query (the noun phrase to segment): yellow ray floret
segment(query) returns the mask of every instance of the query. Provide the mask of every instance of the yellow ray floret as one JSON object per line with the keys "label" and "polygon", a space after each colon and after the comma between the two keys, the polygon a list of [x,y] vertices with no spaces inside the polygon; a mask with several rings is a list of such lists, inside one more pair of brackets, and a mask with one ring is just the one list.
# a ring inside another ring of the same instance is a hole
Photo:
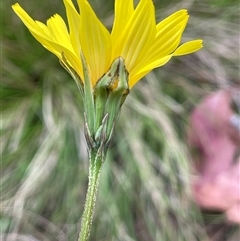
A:
{"label": "yellow ray floret", "polygon": [[120,56],[124,59],[126,68],[129,73],[129,85],[131,89],[138,81],[153,69],[161,66],[165,64],[174,56],[179,56],[189,54],[197,51],[202,48],[202,40],[199,39],[190,41],[180,45],[181,38],[189,17],[187,11],[183,9],[176,12],[157,24],[155,21],[155,11],[152,0],[140,0],[138,5],[134,8],[133,0],[115,0],[115,17],[111,34],[97,17],[87,0],[78,0],[80,13],[77,12],[71,0],[63,0],[65,5],[68,22],[68,29],[62,18],[57,14],[50,18],[46,24],[33,20],[21,7],[18,3],[12,6],[15,12],[27,27],[33,36],[47,49],[58,57],[62,61],[63,56],[68,63],[83,80],[83,73],[80,52],[84,54],[89,70],[93,88],[99,79],[106,73],[114,60]]}

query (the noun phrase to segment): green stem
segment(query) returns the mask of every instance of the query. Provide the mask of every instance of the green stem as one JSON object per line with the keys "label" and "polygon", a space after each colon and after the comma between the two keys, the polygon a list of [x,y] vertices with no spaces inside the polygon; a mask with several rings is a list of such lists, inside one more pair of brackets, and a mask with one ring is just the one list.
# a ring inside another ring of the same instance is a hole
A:
{"label": "green stem", "polygon": [[96,151],[90,151],[89,156],[90,161],[89,162],[89,180],[88,187],[85,204],[84,211],[82,218],[81,225],[81,230],[80,232],[78,241],[86,241],[89,239],[94,211],[96,199],[98,188],[103,161],[100,157],[96,155]]}

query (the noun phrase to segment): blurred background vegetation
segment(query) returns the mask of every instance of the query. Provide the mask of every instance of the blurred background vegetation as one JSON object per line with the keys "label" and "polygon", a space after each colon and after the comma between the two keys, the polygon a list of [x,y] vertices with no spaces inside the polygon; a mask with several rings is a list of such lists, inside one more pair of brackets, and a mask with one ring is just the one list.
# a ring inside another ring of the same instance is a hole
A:
{"label": "blurred background vegetation", "polygon": [[[187,8],[191,16],[182,41],[201,37],[204,41],[204,49],[192,55],[172,59],[167,65],[152,72],[137,84],[132,90],[123,107],[102,173],[91,238],[92,241],[156,241],[160,240],[167,241],[177,240],[196,241],[208,240],[209,232],[213,241],[238,241],[239,228],[228,224],[220,214],[203,214],[192,201],[190,189],[191,167],[191,157],[186,144],[186,132],[189,114],[203,96],[214,90],[221,89],[233,84],[239,84],[239,0],[216,0],[160,1],[154,0],[158,22],[179,8]],[[16,240],[72,241],[76,239],[79,228],[87,186],[88,161],[83,130],[83,112],[82,101],[75,83],[60,65],[56,57],[43,48],[31,35],[27,29],[13,12],[11,6],[16,0],[1,0],[1,157],[1,198],[0,202],[1,218],[1,240],[11,241]],[[64,6],[62,0],[40,1],[18,0],[22,7],[34,18],[44,22],[55,13],[59,13],[65,18]],[[113,15],[113,0],[89,0],[100,18],[111,30]]]}

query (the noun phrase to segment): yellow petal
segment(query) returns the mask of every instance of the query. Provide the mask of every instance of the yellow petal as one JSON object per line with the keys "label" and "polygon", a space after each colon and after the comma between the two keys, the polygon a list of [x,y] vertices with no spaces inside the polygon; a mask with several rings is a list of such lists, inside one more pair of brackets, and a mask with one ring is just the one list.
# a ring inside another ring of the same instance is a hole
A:
{"label": "yellow petal", "polygon": [[178,46],[180,42],[182,35],[184,29],[185,29],[188,19],[187,11],[185,10],[180,10],[159,23],[157,26],[157,30],[156,37],[152,46],[150,46],[146,57],[141,60],[135,67],[133,70],[133,73],[138,72],[142,67],[143,66],[147,65],[152,62],[154,62],[158,59],[160,59],[166,55],[168,55],[172,53]]}
{"label": "yellow petal", "polygon": [[47,26],[49,30],[51,35],[51,39],[55,42],[60,44],[64,46],[73,52],[73,49],[70,41],[70,37],[65,23],[61,17],[57,14],[55,14],[55,15],[48,19],[47,22]]}
{"label": "yellow petal", "polygon": [[129,78],[129,85],[131,89],[142,77],[143,77],[152,70],[158,67],[160,67],[164,65],[174,56],[179,56],[189,54],[195,52],[199,50],[203,47],[202,43],[203,41],[199,39],[200,40],[194,40],[187,42],[183,44],[174,51],[174,53],[170,54],[158,59],[153,62],[149,63],[149,64],[144,66],[139,72],[135,73],[130,73]]}
{"label": "yellow petal", "polygon": [[183,44],[174,51],[173,56],[179,56],[189,54],[197,51],[201,49],[203,47],[202,43],[204,42],[200,39],[196,40],[189,41]]}
{"label": "yellow petal", "polygon": [[103,74],[107,72],[108,68],[110,67],[111,49],[111,41],[110,34],[103,24],[99,20],[86,0],[77,0],[80,8],[80,15],[81,19],[80,24],[80,41],[83,53],[86,59],[90,69],[92,84],[95,85],[98,80]]}
{"label": "yellow petal", "polygon": [[186,26],[188,19],[187,11],[185,10],[180,10],[159,23],[157,26],[157,31],[155,40],[149,48],[147,53],[145,57],[141,59],[132,71],[134,75],[135,74],[142,68],[152,63],[153,62],[157,61],[167,55],[171,54],[178,46],[180,42],[182,34]]}
{"label": "yellow petal", "polygon": [[55,47],[51,44],[51,34],[49,30],[46,25],[38,21],[34,21],[21,7],[18,3],[12,6],[12,7],[15,12],[26,26],[34,37],[45,47],[50,51],[57,55],[59,58],[61,55],[61,54],[57,48],[53,48]]}
{"label": "yellow petal", "polygon": [[69,64],[73,67],[76,72],[77,72],[81,79],[83,79],[82,68],[82,66],[79,57],[74,54],[76,53],[74,53],[64,46],[60,45],[60,44],[47,39],[43,38],[36,34],[30,31],[31,33],[34,37],[37,40],[48,50],[54,54],[61,60],[62,60],[62,55],[63,53],[66,60],[67,60]]}
{"label": "yellow petal", "polygon": [[157,31],[156,36],[157,37],[167,31],[175,24],[188,16],[187,10],[185,9],[181,9],[174,13],[169,16],[163,20],[158,23],[156,27]]}
{"label": "yellow petal", "polygon": [[169,16],[169,17],[162,21],[157,25],[157,32],[155,42],[153,46],[152,45],[152,49],[158,50],[156,52],[155,50],[155,55],[162,56],[164,56],[171,53],[177,48],[180,43],[183,32],[187,24],[189,17],[187,10],[180,10]]}
{"label": "yellow petal", "polygon": [[80,23],[80,16],[78,12],[76,10],[72,2],[72,0],[63,0],[65,5],[67,18],[68,20],[70,35],[71,42],[75,52],[76,52],[76,54],[80,55],[80,51],[81,49],[79,35],[80,37],[80,27],[79,29]]}
{"label": "yellow petal", "polygon": [[115,45],[116,43],[120,37],[120,36],[124,30],[124,29],[126,26],[134,11],[134,9],[133,0],[127,0],[129,1],[123,0],[116,0],[115,3],[115,10],[114,21],[112,31],[111,33],[112,41]]}
{"label": "yellow petal", "polygon": [[[67,33],[63,23],[61,22],[62,20],[57,17],[57,21],[53,20],[55,19],[50,20],[50,28],[44,24],[38,21],[34,21],[21,7],[18,3],[12,6],[12,7],[15,12],[26,26],[29,30],[35,39],[39,41],[45,48],[54,54],[60,59],[62,59],[62,53],[64,53],[65,57],[68,61],[70,65],[74,68],[81,78],[82,78],[82,70],[80,61],[80,57],[76,56],[71,46],[69,50],[69,45],[68,43],[66,47],[62,44],[61,39],[59,39],[55,40],[56,36],[65,38],[63,42],[65,42],[67,38],[66,33],[67,35]],[[53,29],[59,27],[63,29],[65,36],[61,33],[53,33]]]}
{"label": "yellow petal", "polygon": [[35,22],[38,26],[46,35],[46,37],[47,35],[50,39],[51,33],[48,28],[45,24],[37,20],[35,20]]}
{"label": "yellow petal", "polygon": [[14,11],[26,26],[31,32],[33,32],[41,37],[48,38],[49,40],[49,36],[43,31],[42,30],[36,23],[25,11],[17,2],[16,4],[12,5],[12,7]]}
{"label": "yellow petal", "polygon": [[[146,52],[149,48],[153,41],[155,37],[156,29],[154,6],[151,0],[141,0],[137,6],[122,34],[121,32],[117,43],[112,43],[117,46],[115,46],[115,50],[114,57],[122,56],[125,61],[126,68],[130,72],[139,60],[144,57]],[[124,18],[124,15],[121,17]]]}
{"label": "yellow petal", "polygon": [[149,64],[145,66],[138,72],[134,74],[130,73],[129,78],[129,87],[131,88],[142,78],[152,70],[158,67],[160,67],[164,65],[171,59],[172,55],[167,55],[162,58],[155,60],[157,61],[152,62]]}

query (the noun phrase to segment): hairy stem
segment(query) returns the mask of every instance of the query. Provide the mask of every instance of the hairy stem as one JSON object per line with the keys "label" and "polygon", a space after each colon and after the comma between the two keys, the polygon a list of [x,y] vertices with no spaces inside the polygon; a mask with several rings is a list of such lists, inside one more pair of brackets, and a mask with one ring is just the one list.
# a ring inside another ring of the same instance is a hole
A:
{"label": "hairy stem", "polygon": [[87,193],[84,210],[81,223],[81,230],[80,232],[78,241],[86,241],[89,239],[92,223],[95,205],[98,188],[100,177],[101,169],[103,162],[103,161],[100,157],[96,155],[96,152],[92,151],[90,151],[89,155],[90,163],[89,161],[90,166],[89,167],[89,180]]}

